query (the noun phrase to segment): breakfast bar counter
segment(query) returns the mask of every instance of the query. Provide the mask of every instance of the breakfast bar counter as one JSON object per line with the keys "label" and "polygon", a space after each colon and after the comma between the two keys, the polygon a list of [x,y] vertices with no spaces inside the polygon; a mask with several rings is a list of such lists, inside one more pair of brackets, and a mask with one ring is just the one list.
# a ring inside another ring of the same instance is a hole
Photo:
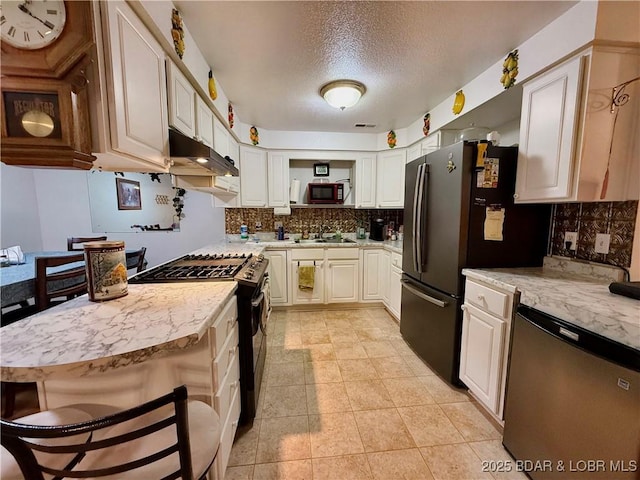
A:
{"label": "breakfast bar counter", "polygon": [[2,328],[0,362],[0,376],[3,381],[21,382],[40,381],[54,378],[87,376],[147,361],[173,351],[187,348],[198,343],[226,303],[233,296],[237,286],[236,282],[191,282],[183,284],[167,283],[128,286],[129,295],[105,302],[90,302],[86,294],[63,304]]}

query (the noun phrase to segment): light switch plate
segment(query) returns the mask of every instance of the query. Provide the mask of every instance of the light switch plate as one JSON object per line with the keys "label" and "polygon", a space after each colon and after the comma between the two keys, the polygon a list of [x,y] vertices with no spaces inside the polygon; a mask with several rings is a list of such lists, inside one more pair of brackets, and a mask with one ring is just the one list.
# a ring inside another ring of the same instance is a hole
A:
{"label": "light switch plate", "polygon": [[610,234],[604,234],[601,233],[597,234],[596,233],[595,250],[596,253],[608,254],[610,245]]}
{"label": "light switch plate", "polygon": [[570,250],[574,250],[573,251],[577,250],[577,240],[578,236],[577,232],[565,232],[564,240],[565,242],[565,249],[568,242],[570,244],[568,248],[566,249]]}

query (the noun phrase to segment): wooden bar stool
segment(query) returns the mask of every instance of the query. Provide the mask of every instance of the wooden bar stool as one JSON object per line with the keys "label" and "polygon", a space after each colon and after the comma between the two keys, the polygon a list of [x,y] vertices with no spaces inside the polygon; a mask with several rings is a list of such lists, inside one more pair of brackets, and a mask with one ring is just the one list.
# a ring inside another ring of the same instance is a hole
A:
{"label": "wooden bar stool", "polygon": [[111,408],[98,405],[77,405],[41,413],[13,421],[0,420],[0,435],[3,451],[1,479],[6,480],[19,473],[29,480],[44,480],[44,475],[65,478],[101,477],[113,480],[136,479],[204,479],[212,465],[219,447],[221,427],[218,415],[210,406],[200,401],[187,401],[187,388],[183,385],[166,395],[132,408],[96,418],[90,413]]}

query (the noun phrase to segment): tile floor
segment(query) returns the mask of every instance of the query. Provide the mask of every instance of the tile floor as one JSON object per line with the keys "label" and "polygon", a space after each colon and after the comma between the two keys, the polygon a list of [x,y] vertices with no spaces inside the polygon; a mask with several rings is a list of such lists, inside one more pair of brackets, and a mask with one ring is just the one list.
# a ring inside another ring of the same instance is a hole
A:
{"label": "tile floor", "polygon": [[361,308],[357,309],[300,311],[288,310],[275,311],[270,319],[266,368],[256,419],[252,427],[237,438],[232,450],[225,480],[304,479],[308,480],[485,479],[527,479],[520,473],[499,474],[483,471],[482,461],[511,460],[501,444],[501,434],[463,391],[452,388],[438,377],[412,351],[401,338],[398,325],[383,308]]}

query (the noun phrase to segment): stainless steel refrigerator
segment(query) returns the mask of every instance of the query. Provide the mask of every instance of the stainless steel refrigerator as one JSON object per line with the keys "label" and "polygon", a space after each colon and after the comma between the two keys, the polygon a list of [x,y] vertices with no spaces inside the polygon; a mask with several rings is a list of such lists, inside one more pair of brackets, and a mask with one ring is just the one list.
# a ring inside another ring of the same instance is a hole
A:
{"label": "stainless steel refrigerator", "polygon": [[494,147],[485,143],[486,153],[478,155],[478,143],[459,142],[410,162],[406,167],[402,293],[400,331],[413,350],[437,373],[452,384],[461,385],[458,375],[462,322],[461,306],[464,292],[463,268],[540,266],[547,249],[550,214],[550,205],[514,205],[513,200],[518,147]]}

